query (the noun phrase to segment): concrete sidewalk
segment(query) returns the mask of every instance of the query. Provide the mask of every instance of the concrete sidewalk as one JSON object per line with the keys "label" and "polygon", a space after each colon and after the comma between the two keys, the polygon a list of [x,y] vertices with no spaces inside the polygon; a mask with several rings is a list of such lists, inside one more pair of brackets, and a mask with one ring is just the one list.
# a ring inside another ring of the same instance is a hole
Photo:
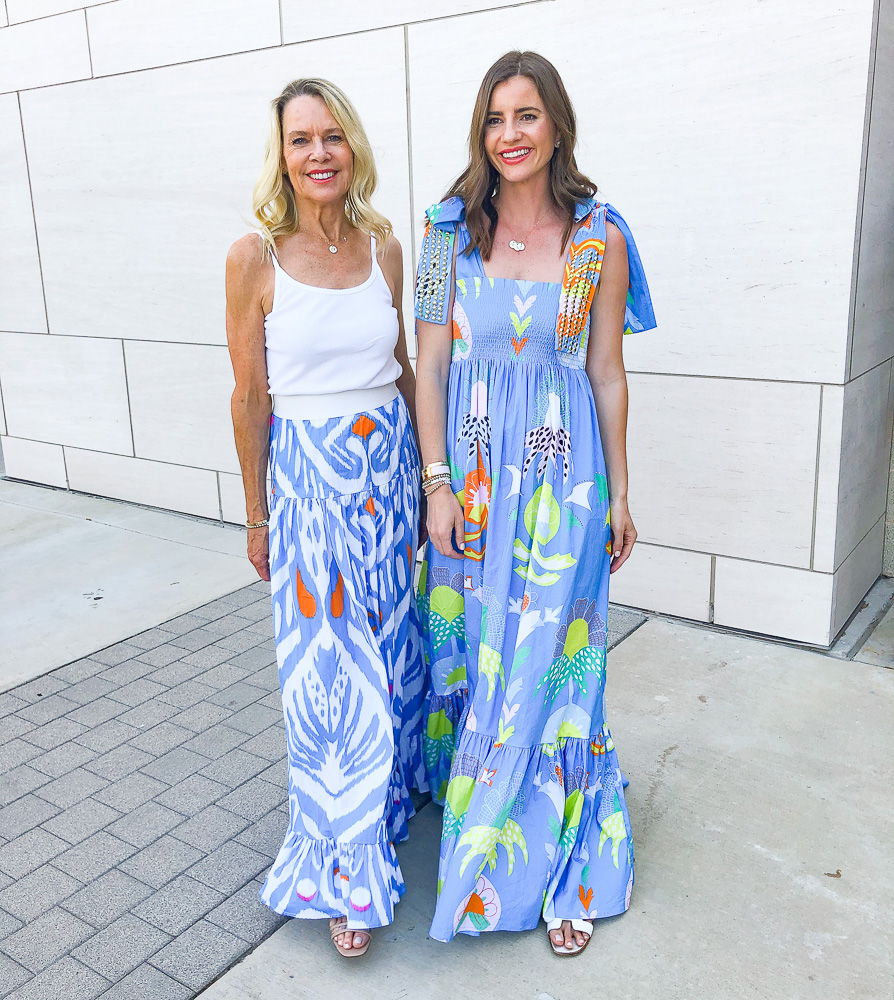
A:
{"label": "concrete sidewalk", "polygon": [[636,845],[637,881],[629,914],[598,923],[589,950],[571,962],[550,955],[543,928],[529,933],[461,936],[447,946],[426,938],[434,904],[440,811],[429,805],[411,825],[411,840],[398,851],[408,887],[393,926],[376,934],[368,956],[355,962],[344,961],[331,948],[325,923],[290,921],[202,995],[202,1000],[436,1000],[591,1000],[673,1000],[698,996],[709,1000],[847,998],[878,1000],[893,996],[894,841],[892,823],[894,671],[655,620],[636,631],[610,656],[608,690],[613,736],[630,783],[628,797]]}
{"label": "concrete sidewalk", "polygon": [[253,582],[258,577],[245,557],[245,533],[233,527],[107,500],[0,479],[0,692],[60,666],[127,638]]}

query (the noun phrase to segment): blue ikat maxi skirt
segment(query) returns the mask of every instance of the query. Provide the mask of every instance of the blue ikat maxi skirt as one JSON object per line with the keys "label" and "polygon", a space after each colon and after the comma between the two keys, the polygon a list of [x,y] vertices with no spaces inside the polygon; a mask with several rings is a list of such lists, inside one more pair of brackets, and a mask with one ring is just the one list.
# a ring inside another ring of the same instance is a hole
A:
{"label": "blue ikat maxi skirt", "polygon": [[292,917],[319,918],[347,915],[349,928],[374,928],[392,922],[394,905],[406,889],[393,844],[407,837],[407,820],[414,814],[408,787],[426,788],[421,729],[425,677],[413,590],[413,571],[417,546],[419,463],[408,412],[400,394],[390,403],[364,413],[321,421],[272,420],[270,454],[272,497],[270,512],[270,560],[274,629],[288,749],[289,826],[284,842],[262,888],[261,899],[275,911]]}

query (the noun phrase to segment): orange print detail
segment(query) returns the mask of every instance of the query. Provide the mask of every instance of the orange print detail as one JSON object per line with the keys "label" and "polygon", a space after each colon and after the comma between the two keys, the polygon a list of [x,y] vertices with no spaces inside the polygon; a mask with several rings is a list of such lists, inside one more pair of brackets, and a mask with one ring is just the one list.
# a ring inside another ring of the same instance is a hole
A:
{"label": "orange print detail", "polygon": [[365,508],[371,515],[375,516],[376,512],[375,502],[371,496],[366,502],[364,506]]}
{"label": "orange print detail", "polygon": [[344,609],[344,582],[341,572],[339,571],[331,599],[331,611],[333,616],[338,618],[342,616]]}
{"label": "orange print detail", "polygon": [[589,888],[585,895],[582,883],[579,887],[579,898],[584,908],[584,910],[588,912],[593,898],[593,889]]}
{"label": "orange print detail", "polygon": [[301,576],[300,570],[296,570],[296,590],[298,607],[303,616],[307,618],[313,618],[316,613],[316,602],[314,597],[305,585]]}
{"label": "orange print detail", "polygon": [[518,356],[525,345],[527,343],[528,337],[524,337],[519,340],[512,336],[511,341],[516,354]]}
{"label": "orange print detail", "polygon": [[376,428],[376,423],[371,419],[365,415],[361,415],[355,422],[352,427],[353,433],[365,438]]}

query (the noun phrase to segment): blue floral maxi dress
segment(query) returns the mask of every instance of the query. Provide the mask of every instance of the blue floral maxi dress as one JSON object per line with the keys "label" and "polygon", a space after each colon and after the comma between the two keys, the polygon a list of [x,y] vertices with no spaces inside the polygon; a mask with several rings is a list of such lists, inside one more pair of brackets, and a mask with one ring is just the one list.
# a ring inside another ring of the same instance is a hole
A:
{"label": "blue floral maxi dress", "polygon": [[404,398],[399,394],[392,402],[366,412],[318,421],[272,418],[270,448],[272,495],[270,510],[270,560],[274,629],[287,737],[290,820],[284,842],[261,890],[261,899],[277,912],[294,917],[318,918],[348,915],[348,928],[373,928],[392,922],[394,905],[405,890],[393,843],[407,837],[407,819],[414,815],[408,785],[426,789],[421,730],[425,675],[413,591],[418,519],[419,467],[414,436]]}
{"label": "blue floral maxi dress", "polygon": [[462,253],[469,240],[460,199],[454,198],[430,208],[417,280],[416,317],[444,323],[454,243],[457,239],[452,359],[448,392],[447,445],[455,492],[466,513],[465,559],[449,560],[429,545],[418,592],[431,689],[426,704],[425,758],[433,795],[444,807],[437,906],[430,934],[447,942],[457,933],[533,929],[540,919],[593,919],[623,912],[629,905],[633,876],[633,846],[622,775],[604,713],[606,630],[611,541],[606,470],[591,387],[584,369],[591,304],[604,253],[606,217],[618,224],[627,239],[631,278],[625,332],[655,327],[645,276],[629,228],[611,207],[592,201],[579,205],[563,284],[486,278],[479,252]]}

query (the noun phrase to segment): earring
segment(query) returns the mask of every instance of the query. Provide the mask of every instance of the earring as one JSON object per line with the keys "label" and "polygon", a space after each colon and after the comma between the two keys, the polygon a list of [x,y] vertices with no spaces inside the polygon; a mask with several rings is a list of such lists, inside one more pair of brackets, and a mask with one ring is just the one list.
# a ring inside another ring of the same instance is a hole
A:
{"label": "earring", "polygon": [[560,145],[560,140],[556,140],[555,145],[554,143],[554,148],[558,148]]}

